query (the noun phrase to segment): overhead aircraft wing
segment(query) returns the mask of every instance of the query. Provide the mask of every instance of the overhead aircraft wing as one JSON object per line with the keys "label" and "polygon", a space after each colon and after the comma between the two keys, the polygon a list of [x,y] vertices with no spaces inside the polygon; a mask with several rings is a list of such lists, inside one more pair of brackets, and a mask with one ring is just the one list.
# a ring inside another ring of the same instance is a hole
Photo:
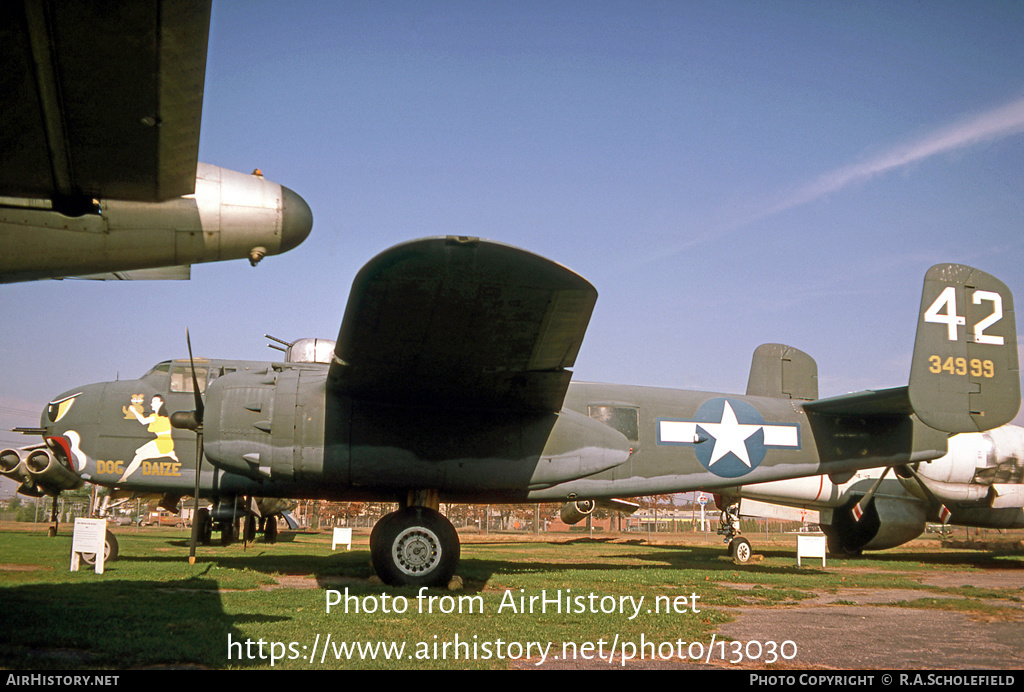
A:
{"label": "overhead aircraft wing", "polygon": [[527,411],[559,411],[571,377],[568,368],[574,364],[597,297],[597,290],[578,274],[548,259],[505,245],[473,238],[451,237],[412,241],[387,250],[369,262],[355,278],[343,321],[327,383],[337,391],[380,403],[432,405],[437,408],[479,408]]}
{"label": "overhead aircraft wing", "polygon": [[130,270],[78,276],[73,278],[85,280],[119,281],[134,280],[189,280],[191,276],[191,264],[182,266],[160,267],[148,269]]}
{"label": "overhead aircraft wing", "polygon": [[151,202],[194,193],[210,18],[210,0],[143,0],[131,2],[84,2],[53,0],[14,0],[0,3],[0,111],[4,116],[0,135],[0,196],[46,198],[60,201],[94,197]]}

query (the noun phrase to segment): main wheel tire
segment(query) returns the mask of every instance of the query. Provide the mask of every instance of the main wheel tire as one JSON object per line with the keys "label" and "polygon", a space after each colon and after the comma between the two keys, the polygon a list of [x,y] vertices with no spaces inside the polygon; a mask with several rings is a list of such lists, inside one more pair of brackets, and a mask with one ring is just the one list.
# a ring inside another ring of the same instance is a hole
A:
{"label": "main wheel tire", "polygon": [[264,539],[266,543],[272,544],[276,542],[278,533],[278,525],[276,516],[267,518],[264,530]]}
{"label": "main wheel tire", "polygon": [[753,554],[751,544],[747,539],[741,537],[733,540],[730,544],[730,552],[733,558],[737,563],[744,564],[750,561]]}
{"label": "main wheel tire", "polygon": [[210,545],[212,540],[213,522],[208,508],[202,508],[197,511],[195,521],[198,522],[198,542],[202,545]]}
{"label": "main wheel tire", "polygon": [[253,542],[256,537],[256,533],[257,523],[256,518],[252,516],[247,516],[244,521],[244,542]]}
{"label": "main wheel tire", "polygon": [[420,586],[446,586],[454,574],[460,558],[460,545],[458,535],[452,524],[441,514],[433,510],[421,507],[409,507],[385,516],[375,525],[370,538],[372,564],[378,576],[387,584],[395,586],[407,585]]}
{"label": "main wheel tire", "polygon": [[239,531],[237,523],[234,521],[230,521],[226,522],[222,522],[220,526],[221,534],[221,546],[228,546],[234,543],[239,538]]}
{"label": "main wheel tire", "polygon": [[[108,530],[105,535],[104,554],[104,564],[116,559],[119,552],[119,548],[117,540],[114,534]],[[96,562],[96,553],[82,553],[82,558],[87,564],[92,565]]]}

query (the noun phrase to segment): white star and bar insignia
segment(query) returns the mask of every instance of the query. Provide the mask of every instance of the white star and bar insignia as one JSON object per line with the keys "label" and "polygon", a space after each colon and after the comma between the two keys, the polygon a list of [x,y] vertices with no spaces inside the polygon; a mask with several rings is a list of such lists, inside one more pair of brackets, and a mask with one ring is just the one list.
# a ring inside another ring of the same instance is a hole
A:
{"label": "white star and bar insignia", "polygon": [[[724,477],[734,478],[750,472],[762,462],[768,448],[800,449],[799,424],[768,423],[752,405],[741,400],[718,398],[704,403],[698,410],[694,420],[659,419],[658,424],[658,445],[693,445],[700,461],[711,472]],[[705,444],[701,432],[714,440],[713,446]]]}

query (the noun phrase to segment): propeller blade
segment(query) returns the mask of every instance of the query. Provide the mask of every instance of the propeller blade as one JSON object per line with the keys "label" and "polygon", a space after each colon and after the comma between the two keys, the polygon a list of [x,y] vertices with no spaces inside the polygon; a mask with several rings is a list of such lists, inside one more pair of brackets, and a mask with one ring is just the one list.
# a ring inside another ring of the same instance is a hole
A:
{"label": "propeller blade", "polygon": [[917,482],[922,490],[929,499],[931,501],[939,505],[939,511],[938,513],[940,521],[943,525],[947,525],[951,517],[951,512],[946,506],[932,491],[911,464],[907,464],[905,467]]}
{"label": "propeller blade", "polygon": [[855,521],[859,522],[871,500],[887,474],[893,467],[886,467],[883,473],[871,487],[869,490],[853,508],[852,513]]}
{"label": "propeller blade", "polygon": [[196,548],[198,541],[200,527],[199,523],[200,483],[201,463],[204,451],[203,448],[203,436],[201,424],[197,430],[197,446],[195,476],[194,505],[189,560],[190,565],[195,563]]}
{"label": "propeller blade", "polygon": [[197,422],[201,425],[203,420],[204,405],[198,383],[190,341],[189,329],[186,329],[186,338],[188,349],[190,366],[192,377],[196,417]]}
{"label": "propeller blade", "polygon": [[195,407],[193,414],[193,429],[197,434],[196,449],[195,481],[194,498],[194,509],[190,547],[189,564],[194,564],[196,549],[199,537],[199,528],[198,514],[200,499],[200,487],[201,465],[204,452],[203,443],[203,429],[204,407],[196,373],[190,340],[189,330],[186,328],[186,338],[189,355],[189,359],[192,378]]}

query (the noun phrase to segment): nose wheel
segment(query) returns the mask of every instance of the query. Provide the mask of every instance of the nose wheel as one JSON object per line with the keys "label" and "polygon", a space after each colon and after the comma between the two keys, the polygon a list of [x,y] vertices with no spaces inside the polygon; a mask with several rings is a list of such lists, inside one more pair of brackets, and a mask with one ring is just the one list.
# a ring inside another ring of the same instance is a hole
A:
{"label": "nose wheel", "polygon": [[750,561],[752,554],[752,548],[750,543],[746,538],[738,537],[729,543],[729,552],[736,563],[745,564]]}
{"label": "nose wheel", "polygon": [[717,534],[724,536],[723,540],[727,543],[729,556],[737,563],[744,564],[750,562],[753,555],[752,547],[749,541],[740,535],[740,520],[739,505],[735,503],[724,508],[721,513],[720,525]]}

